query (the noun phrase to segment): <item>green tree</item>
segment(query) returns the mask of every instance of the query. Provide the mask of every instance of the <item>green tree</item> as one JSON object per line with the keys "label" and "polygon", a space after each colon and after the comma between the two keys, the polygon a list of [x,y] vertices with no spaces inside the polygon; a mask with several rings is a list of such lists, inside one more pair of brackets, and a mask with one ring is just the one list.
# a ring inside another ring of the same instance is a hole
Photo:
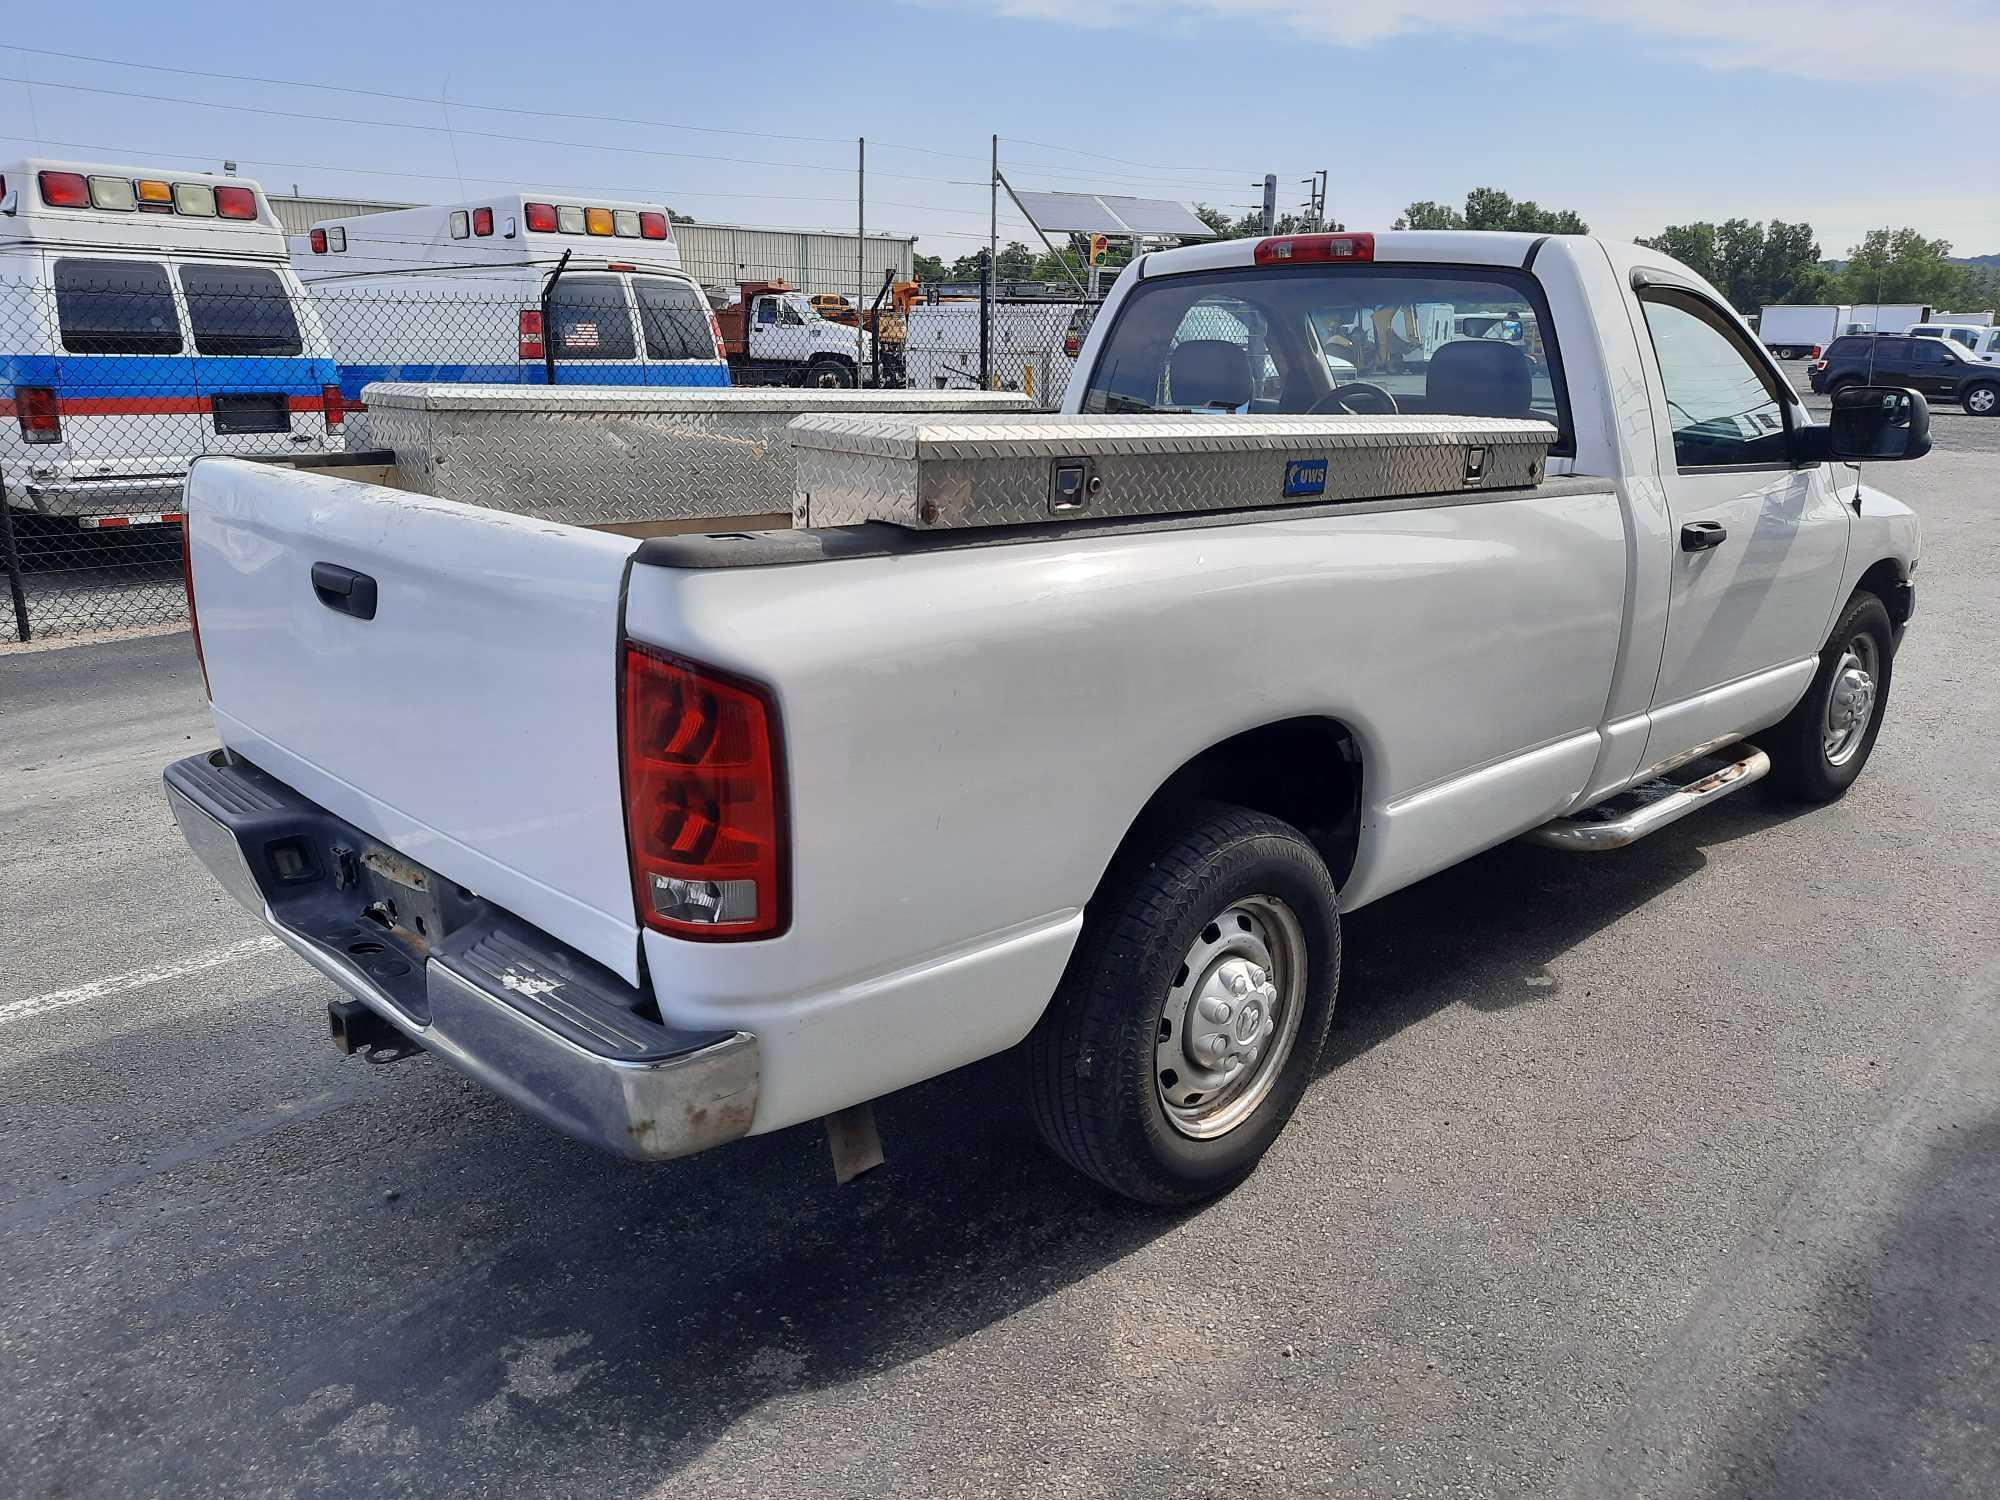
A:
{"label": "green tree", "polygon": [[1504,190],[1479,186],[1468,192],[1462,210],[1430,200],[1413,201],[1393,222],[1392,229],[1449,229],[1504,230],[1554,234],[1588,234],[1588,224],[1573,209],[1545,209],[1533,200],[1516,200]]}
{"label": "green tree", "polygon": [[1037,256],[1026,243],[1016,240],[1008,242],[1000,251],[996,261],[996,279],[1006,281],[1021,281],[1031,279],[1034,273]]}
{"label": "green tree", "polygon": [[914,279],[924,283],[936,282],[945,279],[948,269],[945,262],[939,257],[923,253],[913,253],[912,263]]}
{"label": "green tree", "polygon": [[1920,302],[1939,307],[1962,307],[1976,300],[1981,281],[1972,268],[1949,261],[1950,242],[1929,239],[1908,227],[1896,229],[1881,228],[1869,231],[1861,244],[1853,247],[1838,279],[1842,300],[1852,302]]}
{"label": "green tree", "polygon": [[1826,296],[1828,277],[1818,264],[1820,251],[1809,224],[1772,220],[1767,224],[1734,218],[1718,225],[1706,221],[1667,227],[1658,235],[1637,242],[1671,256],[1716,286],[1739,311],[1750,312],[1767,303],[1813,302]]}

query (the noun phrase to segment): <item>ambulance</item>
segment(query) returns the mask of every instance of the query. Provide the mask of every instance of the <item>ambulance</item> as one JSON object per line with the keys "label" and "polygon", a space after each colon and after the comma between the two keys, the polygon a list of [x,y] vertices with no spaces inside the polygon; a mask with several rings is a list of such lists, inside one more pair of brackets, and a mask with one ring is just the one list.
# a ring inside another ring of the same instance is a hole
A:
{"label": "ambulance", "polygon": [[360,410],[365,385],[382,380],[527,384],[589,385],[726,386],[730,381],[718,331],[700,285],[683,270],[667,212],[661,205],[573,200],[515,192],[449,204],[324,220],[291,241],[293,264],[327,327],[349,411]]}
{"label": "ambulance", "polygon": [[0,165],[0,483],[19,527],[101,530],[178,524],[183,480],[193,459],[203,454],[294,457],[340,450],[344,410],[324,332],[290,265],[285,235],[260,185],[243,177],[34,159]]}

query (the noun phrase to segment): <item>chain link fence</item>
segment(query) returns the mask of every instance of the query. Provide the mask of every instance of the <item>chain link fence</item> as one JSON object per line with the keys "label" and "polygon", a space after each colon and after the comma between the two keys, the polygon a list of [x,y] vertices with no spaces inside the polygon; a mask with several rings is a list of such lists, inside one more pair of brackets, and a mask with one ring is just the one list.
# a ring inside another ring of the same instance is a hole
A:
{"label": "chain link fence", "polygon": [[0,611],[0,641],[154,627],[183,620],[181,503],[188,466],[209,453],[291,463],[370,448],[362,391],[373,381],[634,387],[742,385],[1022,392],[1043,410],[1058,406],[1096,309],[1081,299],[977,296],[976,291],[886,286],[872,305],[759,284],[701,290],[672,277],[582,269],[511,291],[391,292],[321,281],[304,292],[281,270],[111,254],[49,257],[44,281],[0,281],[0,567],[6,571],[12,618]]}

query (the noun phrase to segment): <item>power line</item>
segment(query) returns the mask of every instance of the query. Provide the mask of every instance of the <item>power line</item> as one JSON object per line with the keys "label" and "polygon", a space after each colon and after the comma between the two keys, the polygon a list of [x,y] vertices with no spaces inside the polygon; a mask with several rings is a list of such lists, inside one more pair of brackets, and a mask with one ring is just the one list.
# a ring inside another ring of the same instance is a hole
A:
{"label": "power line", "polygon": [[[412,130],[432,134],[449,134],[573,149],[596,150],[663,158],[801,170],[828,171],[848,175],[852,166],[733,157],[704,153],[678,152],[652,148],[524,136],[509,133],[461,129],[451,132],[444,126],[414,122],[344,119],[341,123],[374,128]],[[90,86],[2,76],[0,81],[41,89],[54,89],[141,100],[148,102],[305,120],[324,125],[330,118],[323,114],[191,99]],[[883,172],[878,175],[902,180],[979,187],[985,185],[925,175]],[[437,100],[423,101],[434,106]]]}
{"label": "power line", "polygon": [[1092,152],[1069,146],[1003,137],[1003,142],[1066,154],[1086,157],[1149,170],[1176,172],[1222,173],[1233,177],[1241,174],[1236,170],[1205,166],[1175,165],[1143,162]]}
{"label": "power line", "polygon": [[[5,50],[96,64],[225,81],[311,89],[423,105],[438,102],[423,96],[307,80],[240,74],[105,57],[8,43]],[[740,129],[631,117],[451,100],[455,108],[601,123],[642,126],[649,128],[806,143],[848,146],[850,139]],[[870,145],[980,164],[984,157],[923,146],[871,139]]]}

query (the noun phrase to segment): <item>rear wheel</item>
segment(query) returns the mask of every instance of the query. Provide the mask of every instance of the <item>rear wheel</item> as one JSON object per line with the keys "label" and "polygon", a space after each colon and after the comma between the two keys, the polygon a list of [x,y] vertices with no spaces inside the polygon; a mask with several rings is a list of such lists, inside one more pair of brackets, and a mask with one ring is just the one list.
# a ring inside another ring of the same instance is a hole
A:
{"label": "rear wheel", "polygon": [[1770,782],[1777,792],[1801,801],[1824,802],[1839,799],[1856,780],[1872,752],[1886,706],[1893,668],[1894,632],[1885,605],[1873,594],[1860,592],[1849,601],[1822,652],[1813,683],[1789,716],[1770,734],[1756,737],[1773,761]]}
{"label": "rear wheel", "polygon": [[1038,1126],[1053,1150],[1078,1169],[1125,1196],[1157,1206],[1182,1206],[1225,1191],[1249,1174],[1298,1104],[1324,1046],[1338,983],[1340,947],[1336,889],[1323,861],[1303,833],[1279,820],[1241,808],[1206,803],[1177,824],[1123,851],[1086,915],[1084,931],[1058,993],[1024,1048],[1030,1097]]}
{"label": "rear wheel", "polygon": [[1968,388],[1962,396],[1962,405],[1967,413],[1980,416],[1992,416],[2000,413],[2000,384],[1982,382]]}

